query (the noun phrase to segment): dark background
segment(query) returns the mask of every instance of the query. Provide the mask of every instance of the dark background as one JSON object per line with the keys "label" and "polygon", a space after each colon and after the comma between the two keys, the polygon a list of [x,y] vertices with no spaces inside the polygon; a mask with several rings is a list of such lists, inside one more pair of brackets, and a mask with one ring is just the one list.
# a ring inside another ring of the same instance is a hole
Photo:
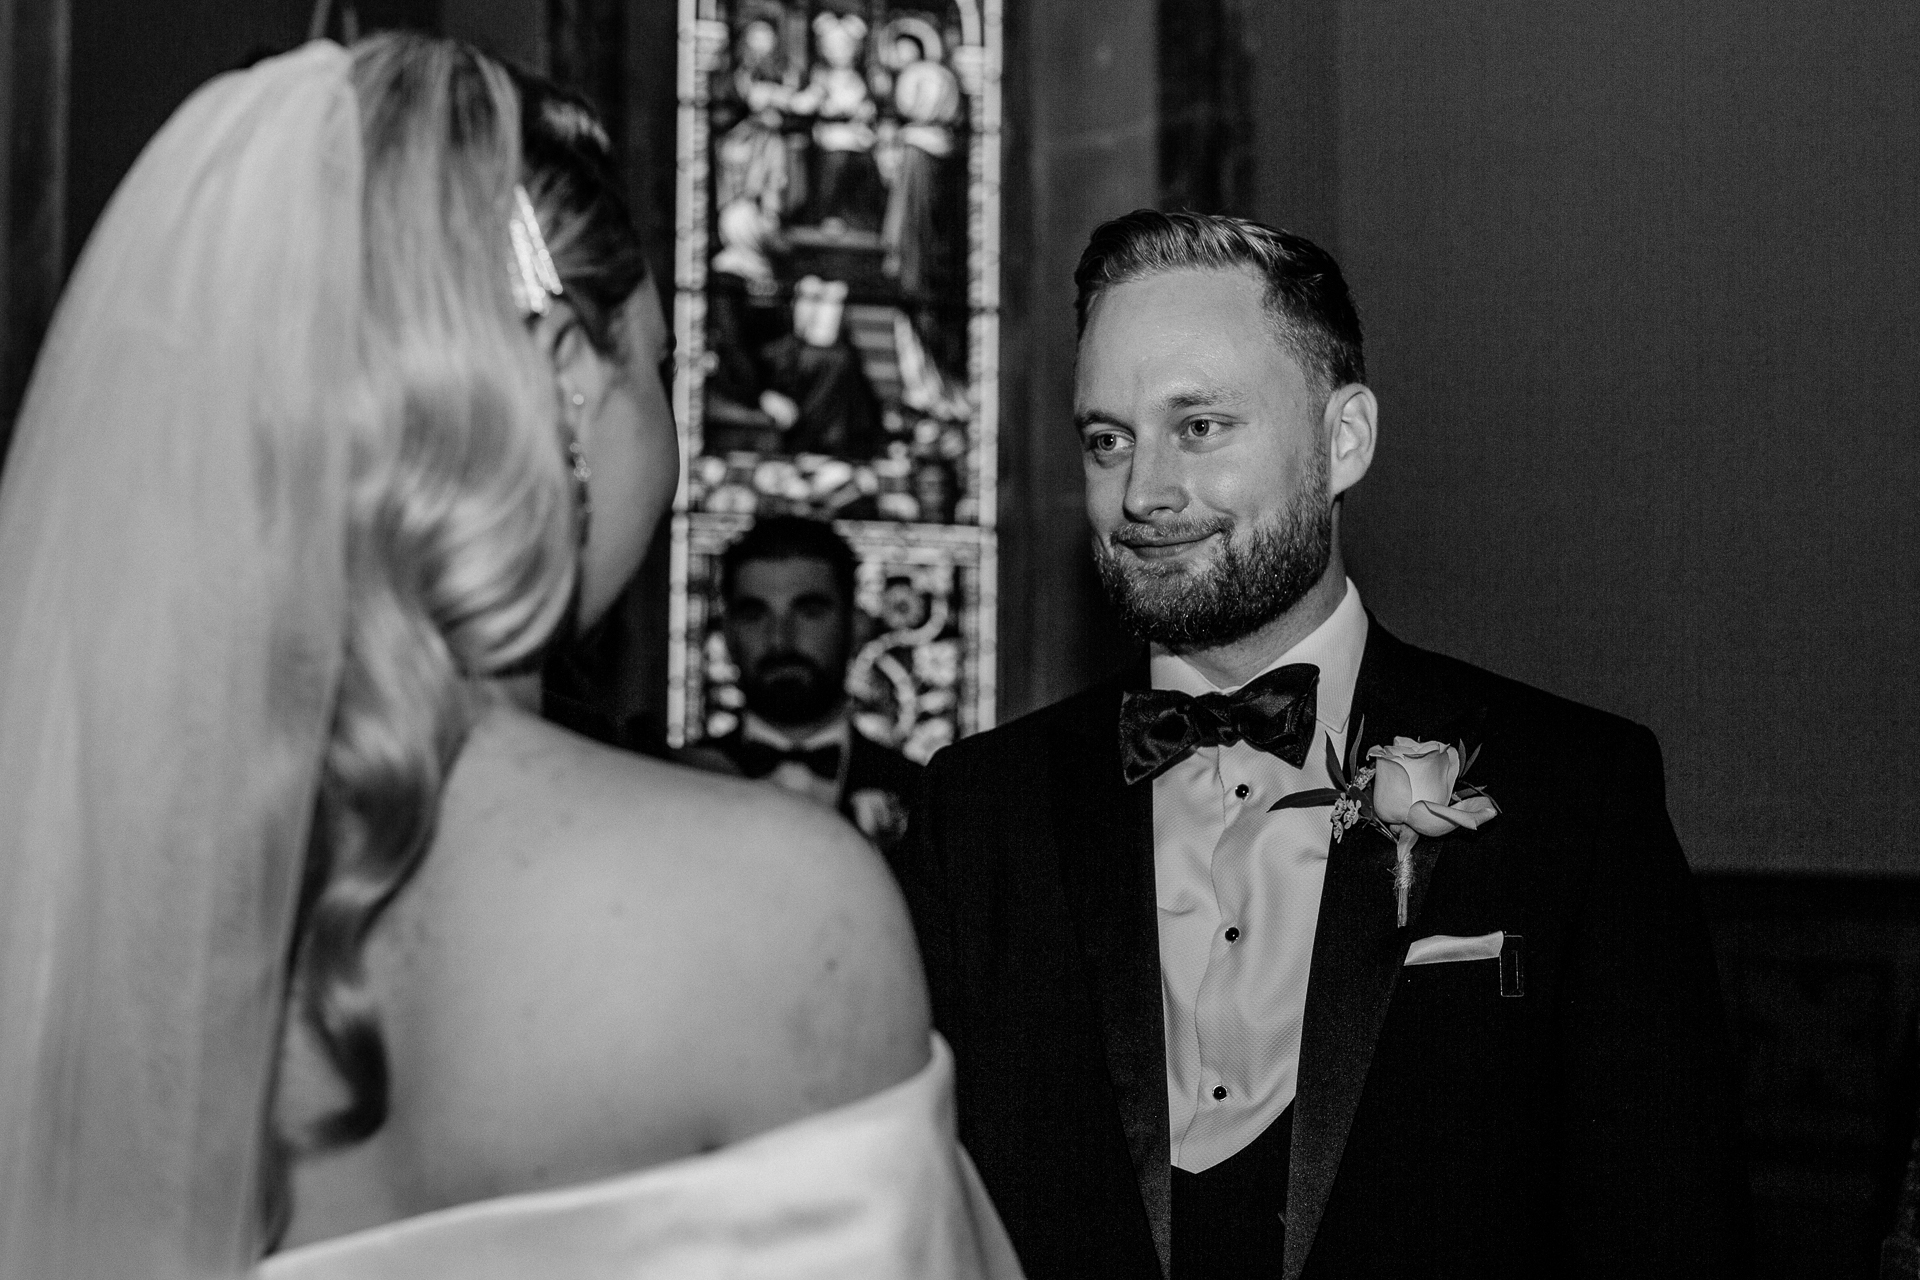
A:
{"label": "dark background", "polygon": [[[1162,41],[1153,4],[1117,5],[1095,27],[1073,6],[1036,6],[1014,25],[1015,54],[1046,68],[1008,119],[1027,122],[1025,226],[1034,284],[1008,347],[1036,353],[1027,378],[1010,369],[1014,501],[1037,546],[1009,599],[1007,709],[1044,703],[1086,682],[1102,644],[1086,635],[1099,616],[1054,586],[1076,565],[1078,464],[1065,413],[1071,390],[1070,267],[1089,225],[1104,213],[1155,201],[1238,211],[1300,231],[1332,247],[1350,276],[1368,332],[1369,375],[1383,405],[1380,458],[1347,507],[1353,574],[1382,621],[1405,637],[1649,723],[1666,746],[1675,821],[1698,868],[1908,874],[1919,871],[1920,776],[1899,745],[1920,725],[1920,566],[1914,498],[1920,477],[1920,77],[1920,7],[1898,0],[1835,7],[1733,0],[1476,0],[1445,4],[1169,3]],[[1137,89],[1161,68],[1159,104]]]}
{"label": "dark background", "polygon": [[[1367,326],[1370,379],[1383,402],[1380,460],[1346,508],[1353,575],[1383,622],[1403,636],[1650,724],[1666,746],[1671,808],[1713,916],[1741,1059],[1766,1276],[1870,1275],[1888,1169],[1905,1127],[1899,1058],[1920,984],[1920,777],[1909,745],[1920,725],[1915,398],[1920,377],[1920,12],[1909,0],[1818,6],[1774,0],[1467,0],[1440,7],[1337,0],[1007,0],[1000,681],[1004,719],[1074,691],[1128,655],[1099,600],[1086,553],[1077,443],[1069,423],[1073,347],[1070,270],[1093,223],[1140,204],[1227,210],[1282,224],[1323,241],[1345,264]],[[207,75],[305,35],[307,0],[0,0],[0,128],[6,133],[0,423],[9,417],[59,282],[117,179],[173,106]],[[669,0],[387,0],[356,6],[365,24],[401,23],[467,36],[581,86],[601,104],[627,156],[657,273],[670,279],[675,5]],[[651,564],[620,615],[626,666],[599,674],[623,713],[658,705],[664,575]]]}

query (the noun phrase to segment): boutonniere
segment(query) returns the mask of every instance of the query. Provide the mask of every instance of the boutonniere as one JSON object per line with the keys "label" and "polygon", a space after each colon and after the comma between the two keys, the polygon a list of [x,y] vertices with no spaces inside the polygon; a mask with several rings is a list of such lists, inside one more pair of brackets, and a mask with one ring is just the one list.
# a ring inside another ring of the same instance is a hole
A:
{"label": "boutonniere", "polygon": [[908,808],[895,793],[879,788],[864,788],[852,793],[848,799],[848,806],[855,825],[882,852],[889,852],[899,844],[905,833],[908,821]]}
{"label": "boutonniere", "polygon": [[1461,829],[1476,830],[1501,812],[1491,797],[1478,786],[1461,782],[1479,754],[1476,746],[1470,754],[1463,742],[1454,745],[1396,737],[1391,746],[1371,747],[1362,766],[1354,757],[1365,726],[1363,720],[1353,735],[1344,765],[1328,740],[1326,748],[1328,774],[1335,786],[1292,793],[1276,802],[1269,811],[1331,804],[1332,839],[1336,842],[1356,823],[1366,823],[1395,842],[1395,886],[1398,927],[1406,927],[1412,881],[1412,851],[1420,837],[1439,838]]}

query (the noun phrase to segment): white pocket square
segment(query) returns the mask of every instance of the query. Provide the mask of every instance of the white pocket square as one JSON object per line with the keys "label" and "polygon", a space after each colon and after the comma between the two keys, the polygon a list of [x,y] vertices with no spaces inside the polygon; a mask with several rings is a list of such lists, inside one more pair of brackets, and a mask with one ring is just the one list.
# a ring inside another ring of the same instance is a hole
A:
{"label": "white pocket square", "polygon": [[1404,962],[1406,966],[1495,959],[1500,958],[1505,938],[1504,932],[1494,932],[1478,936],[1433,935],[1415,940],[1411,945]]}

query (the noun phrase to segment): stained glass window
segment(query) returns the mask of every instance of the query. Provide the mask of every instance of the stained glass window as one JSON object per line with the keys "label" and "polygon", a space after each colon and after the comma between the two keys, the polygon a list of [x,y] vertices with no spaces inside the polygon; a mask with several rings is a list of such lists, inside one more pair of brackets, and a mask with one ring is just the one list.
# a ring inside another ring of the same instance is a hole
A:
{"label": "stained glass window", "polygon": [[994,703],[995,509],[999,248],[1000,0],[681,0],[675,326],[681,356],[674,390],[684,464],[673,524],[668,729],[674,745],[730,731],[741,699],[719,624],[717,557],[757,516],[787,512],[832,520],[859,557],[856,597],[864,636],[847,676],[857,721],[867,734],[923,761],[946,742],[991,724]]}

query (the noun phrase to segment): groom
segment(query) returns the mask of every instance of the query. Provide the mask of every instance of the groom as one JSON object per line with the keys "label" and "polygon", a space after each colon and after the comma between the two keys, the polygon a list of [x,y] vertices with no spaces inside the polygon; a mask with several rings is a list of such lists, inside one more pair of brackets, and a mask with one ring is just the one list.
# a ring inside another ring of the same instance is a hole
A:
{"label": "groom", "polygon": [[1364,383],[1360,326],[1336,262],[1305,239],[1235,218],[1139,211],[1097,229],[1076,273],[1080,335],[1075,403],[1098,570],[1117,610],[1151,652],[1121,676],[935,757],[899,868],[925,952],[937,1023],[957,1053],[960,1130],[1033,1278],[1720,1277],[1740,1271],[1747,1209],[1714,963],[1684,859],[1666,813],[1661,754],[1647,729],[1397,641],[1365,610],[1340,558],[1340,495],[1364,477],[1376,448],[1377,400]]}

